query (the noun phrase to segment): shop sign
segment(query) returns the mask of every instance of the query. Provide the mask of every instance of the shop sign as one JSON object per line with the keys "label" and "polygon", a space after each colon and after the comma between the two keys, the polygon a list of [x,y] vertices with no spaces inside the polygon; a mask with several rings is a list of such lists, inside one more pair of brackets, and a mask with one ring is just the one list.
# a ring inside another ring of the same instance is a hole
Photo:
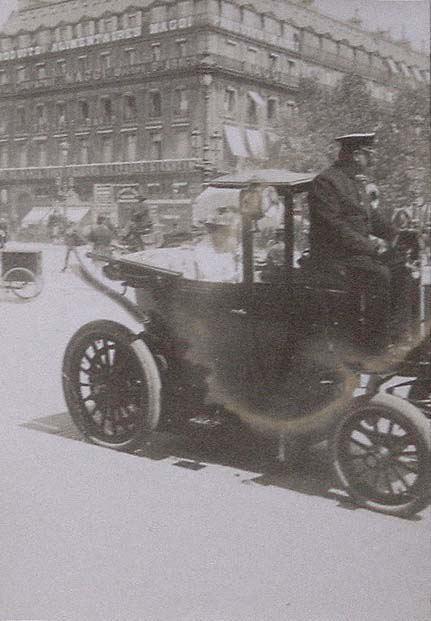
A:
{"label": "shop sign", "polygon": [[105,204],[113,202],[113,186],[110,184],[94,184],[94,202],[101,204]]}
{"label": "shop sign", "polygon": [[0,61],[16,60],[35,56],[46,53],[54,52],[58,52],[101,44],[138,37],[142,34],[141,26],[127,29],[104,33],[101,33],[74,39],[51,43],[49,46],[35,46],[2,52],[0,52]]}
{"label": "shop sign", "polygon": [[188,28],[193,25],[193,16],[186,17],[164,21],[152,23],[149,24],[149,34],[156,34]]}

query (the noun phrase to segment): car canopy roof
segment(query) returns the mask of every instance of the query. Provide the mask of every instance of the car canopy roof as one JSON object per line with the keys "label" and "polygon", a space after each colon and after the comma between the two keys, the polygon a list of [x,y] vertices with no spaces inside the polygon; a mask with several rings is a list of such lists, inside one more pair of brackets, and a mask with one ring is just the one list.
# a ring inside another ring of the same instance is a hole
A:
{"label": "car canopy roof", "polygon": [[285,169],[264,169],[260,170],[249,170],[222,176],[215,179],[210,183],[210,187],[221,188],[236,188],[240,189],[248,186],[254,183],[270,186],[274,186],[278,191],[289,190],[292,192],[303,192],[309,190],[312,182],[317,173],[308,172],[304,173],[295,172]]}

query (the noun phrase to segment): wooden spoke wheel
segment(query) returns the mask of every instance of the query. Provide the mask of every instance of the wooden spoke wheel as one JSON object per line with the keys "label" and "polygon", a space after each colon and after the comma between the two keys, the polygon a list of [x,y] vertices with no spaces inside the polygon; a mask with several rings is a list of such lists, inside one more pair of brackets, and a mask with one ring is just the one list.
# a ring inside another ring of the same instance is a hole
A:
{"label": "wooden spoke wheel", "polygon": [[336,474],[341,485],[358,504],[379,512],[406,517],[420,511],[428,505],[430,498],[431,460],[431,444],[429,423],[423,413],[404,400],[383,393],[377,395],[368,403],[354,406],[339,422],[334,434],[330,441],[330,451]]}
{"label": "wooden spoke wheel", "polygon": [[124,326],[108,320],[101,320],[87,323],[72,337],[66,349],[63,364],[63,386],[66,402],[73,420],[87,440],[99,445],[122,450],[131,450],[139,446],[146,435],[157,427],[160,414],[160,399],[161,383],[156,363],[150,351],[143,341],[138,339]]}

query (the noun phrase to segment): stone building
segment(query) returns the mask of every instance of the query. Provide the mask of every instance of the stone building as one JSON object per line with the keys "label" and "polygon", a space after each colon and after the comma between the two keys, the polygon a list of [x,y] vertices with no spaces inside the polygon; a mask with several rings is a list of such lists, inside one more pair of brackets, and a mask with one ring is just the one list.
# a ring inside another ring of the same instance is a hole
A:
{"label": "stone building", "polygon": [[388,103],[398,88],[429,81],[429,58],[404,44],[393,42],[383,34],[364,31],[357,20],[347,23],[324,16],[297,0],[251,0],[248,4],[236,0],[22,0],[0,32],[0,199],[18,221],[36,206],[39,214],[53,207],[72,188],[85,204],[107,205],[122,222],[140,193],[159,203],[163,200],[175,208],[197,194],[206,180],[219,172],[265,160],[280,114],[295,114],[295,97],[301,76],[312,77],[331,88],[345,72],[356,72],[368,80],[373,96]]}

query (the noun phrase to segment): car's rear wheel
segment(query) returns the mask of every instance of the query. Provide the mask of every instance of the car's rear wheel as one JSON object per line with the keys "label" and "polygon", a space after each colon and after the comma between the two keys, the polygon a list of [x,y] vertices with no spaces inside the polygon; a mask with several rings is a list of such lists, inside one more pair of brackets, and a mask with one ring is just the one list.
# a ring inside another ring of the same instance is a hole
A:
{"label": "car's rear wheel", "polygon": [[420,511],[428,505],[430,500],[431,458],[431,444],[429,424],[425,416],[416,408],[407,402],[395,397],[383,393],[377,395],[367,403],[357,404],[341,418],[329,443],[330,452],[336,475],[341,485],[358,504],[373,510],[388,514],[406,517]]}

